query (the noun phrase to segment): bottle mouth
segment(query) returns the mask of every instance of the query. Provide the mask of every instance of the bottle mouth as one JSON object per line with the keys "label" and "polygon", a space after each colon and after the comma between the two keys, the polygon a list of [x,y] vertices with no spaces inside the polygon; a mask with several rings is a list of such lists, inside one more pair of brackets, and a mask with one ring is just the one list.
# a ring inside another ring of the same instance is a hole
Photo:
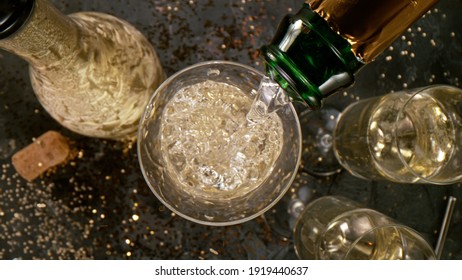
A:
{"label": "bottle mouth", "polygon": [[13,34],[23,26],[27,21],[32,12],[36,0],[3,0],[0,4],[0,39],[6,38]]}
{"label": "bottle mouth", "polygon": [[312,109],[318,109],[322,107],[322,100],[341,89],[354,84],[354,73],[364,65],[352,52],[350,43],[344,38],[332,30],[322,17],[310,9],[309,5],[305,4],[297,14],[286,16],[281,22],[271,44],[261,47],[261,55],[265,61],[267,74],[284,89],[293,100],[303,103]]}
{"label": "bottle mouth", "polygon": [[[285,55],[271,46],[263,46],[261,54],[266,63],[266,71],[271,79],[279,84],[293,100],[313,109],[318,109],[322,107],[322,102],[323,96],[316,85],[304,77],[302,73],[298,75],[289,74],[297,70],[288,63],[284,62],[288,60],[281,56]],[[296,81],[301,79],[304,81]]]}

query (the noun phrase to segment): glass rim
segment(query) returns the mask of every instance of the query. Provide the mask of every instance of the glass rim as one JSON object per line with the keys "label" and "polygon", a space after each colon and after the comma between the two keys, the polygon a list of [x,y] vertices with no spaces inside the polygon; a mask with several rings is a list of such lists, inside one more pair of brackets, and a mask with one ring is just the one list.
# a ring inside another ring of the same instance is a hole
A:
{"label": "glass rim", "polygon": [[[137,148],[138,160],[142,174],[147,185],[159,201],[171,211],[184,219],[200,224],[210,226],[227,226],[239,224],[249,221],[263,214],[275,205],[285,194],[289,189],[295,179],[301,162],[302,150],[302,133],[298,116],[296,111],[292,103],[287,104],[289,107],[294,117],[296,130],[298,131],[298,153],[295,165],[296,169],[291,176],[285,187],[281,190],[280,194],[267,205],[257,212],[242,218],[231,221],[225,221],[215,222],[206,220],[202,220],[188,215],[181,212],[165,200],[152,186],[152,185],[148,179],[141,155],[141,138],[142,128],[151,104],[156,95],[165,87],[179,76],[185,73],[200,67],[212,65],[229,65],[245,69],[262,77],[266,76],[262,72],[247,65],[236,62],[224,60],[211,60],[193,64],[175,73],[162,82],[149,99],[149,100],[141,117],[139,122],[137,134]],[[267,177],[264,182],[268,179]]]}
{"label": "glass rim", "polygon": [[460,89],[454,86],[445,84],[435,84],[417,88],[414,92],[410,92],[410,95],[401,107],[398,112],[394,121],[393,128],[393,144],[396,146],[398,153],[397,153],[400,161],[406,169],[410,171],[412,175],[419,179],[416,183],[420,180],[424,183],[427,183],[437,185],[445,185],[454,184],[460,181],[456,179],[448,181],[442,181],[444,182],[432,180],[431,178],[425,177],[416,172],[406,161],[399,147],[398,143],[397,131],[396,126],[400,118],[404,117],[404,111],[406,107],[416,96],[433,88],[440,87],[445,87],[453,89]]}

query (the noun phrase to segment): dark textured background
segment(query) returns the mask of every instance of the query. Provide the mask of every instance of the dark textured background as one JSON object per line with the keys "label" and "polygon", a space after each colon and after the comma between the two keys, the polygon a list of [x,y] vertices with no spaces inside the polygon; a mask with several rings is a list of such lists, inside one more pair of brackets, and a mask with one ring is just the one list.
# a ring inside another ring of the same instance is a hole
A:
{"label": "dark textured background", "polygon": [[[27,64],[13,55],[0,51],[0,248],[0,259],[267,259],[294,258],[292,237],[268,222],[275,217],[272,211],[267,215],[237,226],[221,227],[208,227],[192,223],[174,215],[157,200],[146,185],[139,169],[135,148],[128,148],[120,143],[82,137],[62,128],[41,108],[33,93],[29,82]],[[214,0],[169,1],[165,0],[128,0],[74,1],[52,0],[66,14],[79,11],[96,11],[109,13],[126,20],[141,30],[155,46],[168,75],[197,62],[223,59],[236,61],[262,70],[262,65],[256,50],[271,39],[282,16],[299,8],[303,1],[251,0],[236,1]],[[462,37],[459,13],[462,9],[462,1],[442,0],[430,13],[416,23],[384,53],[358,73],[355,86],[328,99],[328,103],[341,109],[357,99],[384,94],[390,91],[441,83],[459,86],[462,76]],[[460,199],[455,209],[443,257],[445,259],[462,259],[461,184],[446,186],[416,185],[399,185],[386,182],[371,182],[357,179],[345,172],[326,178],[314,178],[300,172],[292,191],[309,193],[311,198],[328,194],[344,195],[382,212],[419,231],[434,245],[438,234],[448,197],[452,195]],[[58,130],[74,141],[82,156],[53,173],[28,184],[16,174],[11,164],[11,156],[38,136],[50,129]]]}

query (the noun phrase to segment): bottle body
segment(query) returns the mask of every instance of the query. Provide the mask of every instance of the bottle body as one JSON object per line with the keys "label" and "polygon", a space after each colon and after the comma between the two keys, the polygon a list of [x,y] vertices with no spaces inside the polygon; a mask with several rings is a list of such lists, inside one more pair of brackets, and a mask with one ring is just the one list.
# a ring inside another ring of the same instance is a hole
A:
{"label": "bottle body", "polygon": [[261,53],[266,63],[266,69],[269,76],[275,81],[296,101],[300,101],[315,110],[322,106],[322,100],[342,88],[350,86],[354,83],[354,74],[363,66],[371,61],[387,47],[405,30],[438,0],[400,0],[386,1],[352,0],[337,1],[333,0],[307,0],[298,13],[294,15],[288,15],[282,21],[271,43],[261,48]]}
{"label": "bottle body", "polygon": [[37,0],[29,19],[20,30],[6,39],[0,40],[0,46],[20,56],[29,62],[31,83],[39,101],[51,116],[65,127],[75,132],[86,136],[120,140],[135,137],[139,120],[149,98],[165,77],[157,55],[149,41],[137,30],[126,22],[106,14],[91,12],[77,13],[67,16],[63,15],[47,2],[43,0]]}

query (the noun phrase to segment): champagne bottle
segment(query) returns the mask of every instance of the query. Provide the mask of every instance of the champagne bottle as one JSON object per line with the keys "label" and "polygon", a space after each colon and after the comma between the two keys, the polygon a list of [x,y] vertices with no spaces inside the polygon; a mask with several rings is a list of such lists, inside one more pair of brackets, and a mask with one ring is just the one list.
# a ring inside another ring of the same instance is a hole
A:
{"label": "champagne bottle", "polygon": [[19,56],[29,63],[31,83],[38,100],[52,117],[65,127],[77,133],[92,137],[121,140],[131,138],[136,135],[139,120],[149,98],[165,76],[156,53],[149,41],[130,24],[110,15],[94,12],[81,12],[69,15],[62,14],[47,0],[2,0],[0,7],[0,48]]}
{"label": "champagne bottle", "polygon": [[365,65],[370,62],[392,43],[396,38],[435,4],[438,0],[307,0],[296,15],[287,15],[282,21],[271,43],[261,48],[261,53],[266,65],[266,70],[270,78],[279,84],[294,101],[299,101],[313,109],[319,109],[322,105],[322,100],[340,89],[352,85],[354,81],[354,74]]}

